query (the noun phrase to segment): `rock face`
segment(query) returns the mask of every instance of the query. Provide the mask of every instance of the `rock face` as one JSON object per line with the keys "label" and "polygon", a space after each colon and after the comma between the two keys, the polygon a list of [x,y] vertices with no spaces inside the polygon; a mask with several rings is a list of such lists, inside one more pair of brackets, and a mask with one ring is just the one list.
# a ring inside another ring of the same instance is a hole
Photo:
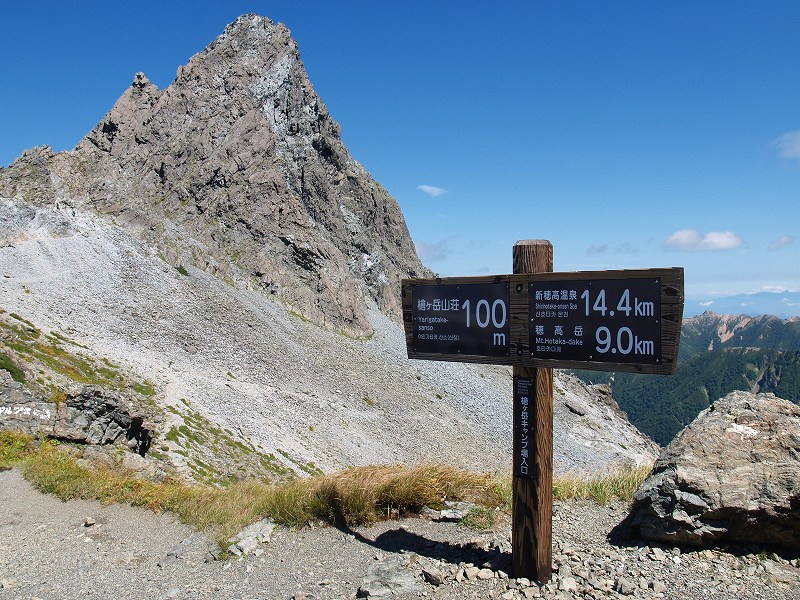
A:
{"label": "rock face", "polygon": [[46,147],[29,150],[0,174],[0,195],[37,206],[89,207],[133,229],[175,267],[188,263],[218,276],[248,281],[316,323],[366,337],[372,330],[365,311],[370,301],[389,315],[399,314],[399,278],[429,273],[418,260],[398,204],[350,155],[340,140],[340,129],[312,87],[288,29],[256,14],[237,18],[206,50],[192,57],[170,86],[161,91],[141,73],[98,125],[70,152],[56,154]]}
{"label": "rock face", "polygon": [[622,468],[652,466],[660,450],[659,446],[643,435],[632,425],[612,397],[610,385],[598,385],[586,386],[573,376],[558,372],[554,381],[554,430],[558,432],[554,437],[554,457],[575,457],[567,462],[582,463],[584,471],[594,473]]}
{"label": "rock face", "polygon": [[131,450],[144,456],[152,442],[152,430],[146,426],[144,417],[131,408],[125,400],[97,386],[86,386],[73,388],[57,403],[39,400],[21,384],[6,378],[0,384],[0,430],[6,429],[23,432],[33,436],[45,435],[52,438],[82,444],[102,445],[115,444],[127,446]]}
{"label": "rock face", "polygon": [[675,544],[702,546],[717,544],[752,544],[796,550],[800,545],[800,407],[772,395],[733,392],[702,412],[660,455],[651,474],[637,492],[629,523],[645,538]]}

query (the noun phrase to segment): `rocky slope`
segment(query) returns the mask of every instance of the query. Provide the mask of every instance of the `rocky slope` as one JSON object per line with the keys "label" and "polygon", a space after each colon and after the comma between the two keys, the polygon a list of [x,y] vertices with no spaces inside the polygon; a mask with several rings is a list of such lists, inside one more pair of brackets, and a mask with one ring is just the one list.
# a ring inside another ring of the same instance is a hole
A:
{"label": "rocky slope", "polygon": [[399,313],[399,278],[428,273],[419,263],[398,204],[350,155],[340,140],[340,129],[310,84],[296,44],[284,26],[254,14],[238,18],[207,48],[179,69],[173,84],[160,91],[141,72],[111,110],[73,151],[55,154],[47,147],[29,150],[7,169],[0,169],[0,196],[21,199],[32,205],[90,209],[109,216],[154,246],[167,263],[193,265],[219,277],[244,281],[274,296],[312,321],[361,337],[372,333],[366,307],[369,300],[388,315]]}
{"label": "rocky slope", "polygon": [[[231,475],[229,462],[251,473],[242,456],[227,456],[223,450],[238,448],[237,443],[259,450],[276,473],[286,468],[300,472],[373,463],[444,462],[479,470],[509,469],[511,434],[511,378],[509,368],[407,360],[402,328],[374,307],[368,312],[375,333],[369,340],[358,340],[318,327],[247,286],[223,281],[196,267],[185,267],[185,275],[159,258],[157,248],[145,245],[126,230],[80,208],[34,207],[16,198],[0,201],[0,295],[5,310],[30,324],[29,344],[45,344],[116,366],[125,376],[129,393],[144,385],[152,387],[155,406],[149,418],[155,436],[150,454],[162,454],[186,473]],[[628,423],[603,386],[590,388],[565,373],[556,373],[555,464],[557,471],[593,472],[613,464],[653,462],[656,448]],[[11,357],[31,362],[17,328],[5,330],[2,350]],[[98,384],[96,368],[80,381]],[[29,381],[48,365],[38,362]],[[4,314],[4,323],[17,320]]]}

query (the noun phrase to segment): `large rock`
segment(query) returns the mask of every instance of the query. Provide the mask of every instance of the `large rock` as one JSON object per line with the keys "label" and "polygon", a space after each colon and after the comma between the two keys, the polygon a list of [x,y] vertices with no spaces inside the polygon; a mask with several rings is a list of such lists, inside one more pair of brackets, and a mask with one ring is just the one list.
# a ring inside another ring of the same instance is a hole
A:
{"label": "large rock", "polygon": [[18,431],[36,437],[48,437],[81,444],[98,445],[120,444],[141,455],[146,453],[152,441],[152,430],[146,425],[144,416],[137,413],[127,401],[116,394],[95,385],[75,386],[67,391],[56,403],[38,398],[21,384],[4,377],[0,382],[0,430]]}
{"label": "large rock", "polygon": [[678,435],[659,457],[650,475],[637,492],[629,523],[645,538],[673,544],[700,546],[723,544],[755,545],[797,549],[800,545],[800,407],[770,394],[734,392],[716,402]]}
{"label": "large rock", "polygon": [[340,128],[312,87],[295,43],[286,27],[254,14],[238,18],[209,47],[180,68],[173,83],[161,91],[140,72],[104,119],[71,152],[55,153],[47,147],[28,150],[7,169],[0,169],[0,197],[14,198],[39,207],[88,208],[113,217],[115,222],[133,229],[174,266],[191,264],[220,277],[246,281],[300,312],[314,322],[364,337],[372,333],[366,307],[373,302],[388,315],[400,315],[399,279],[430,274],[418,259],[398,203],[350,155],[340,138]]}

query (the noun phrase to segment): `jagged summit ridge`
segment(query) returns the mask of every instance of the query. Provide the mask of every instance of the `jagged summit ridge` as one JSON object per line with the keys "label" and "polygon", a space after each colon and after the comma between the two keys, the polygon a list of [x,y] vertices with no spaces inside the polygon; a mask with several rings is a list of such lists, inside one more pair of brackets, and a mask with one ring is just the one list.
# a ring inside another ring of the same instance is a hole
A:
{"label": "jagged summit ridge", "polygon": [[179,68],[174,82],[161,91],[140,72],[102,121],[71,152],[56,154],[45,151],[27,153],[0,174],[0,196],[20,196],[36,205],[54,204],[92,208],[135,230],[169,262],[193,264],[219,276],[248,281],[316,322],[364,336],[372,331],[365,310],[370,301],[389,314],[399,315],[399,278],[428,273],[418,260],[397,202],[351,156],[341,141],[340,128],[312,87],[295,43],[286,27],[254,14],[238,18],[211,44]]}

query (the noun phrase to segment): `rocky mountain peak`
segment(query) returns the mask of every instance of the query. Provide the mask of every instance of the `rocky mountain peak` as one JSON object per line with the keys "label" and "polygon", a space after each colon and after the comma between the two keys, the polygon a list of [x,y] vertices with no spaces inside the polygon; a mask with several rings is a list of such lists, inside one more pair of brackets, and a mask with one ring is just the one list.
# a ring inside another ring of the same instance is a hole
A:
{"label": "rocky mountain peak", "polygon": [[134,81],[132,85],[133,88],[146,89],[144,88],[152,89],[157,92],[157,88],[150,81],[143,72],[137,72],[134,77]]}
{"label": "rocky mountain peak", "polygon": [[286,27],[256,15],[244,15],[228,26],[218,38],[178,70],[174,82],[161,91],[140,72],[111,110],[73,151],[33,161],[24,156],[0,173],[0,196],[22,198],[36,205],[63,204],[112,216],[118,224],[131,228],[172,265],[192,264],[217,275],[256,287],[317,323],[360,336],[372,333],[365,307],[373,303],[389,315],[399,315],[399,279],[429,273],[419,262],[397,202],[352,158],[341,140],[340,129],[309,81],[296,44]]}

